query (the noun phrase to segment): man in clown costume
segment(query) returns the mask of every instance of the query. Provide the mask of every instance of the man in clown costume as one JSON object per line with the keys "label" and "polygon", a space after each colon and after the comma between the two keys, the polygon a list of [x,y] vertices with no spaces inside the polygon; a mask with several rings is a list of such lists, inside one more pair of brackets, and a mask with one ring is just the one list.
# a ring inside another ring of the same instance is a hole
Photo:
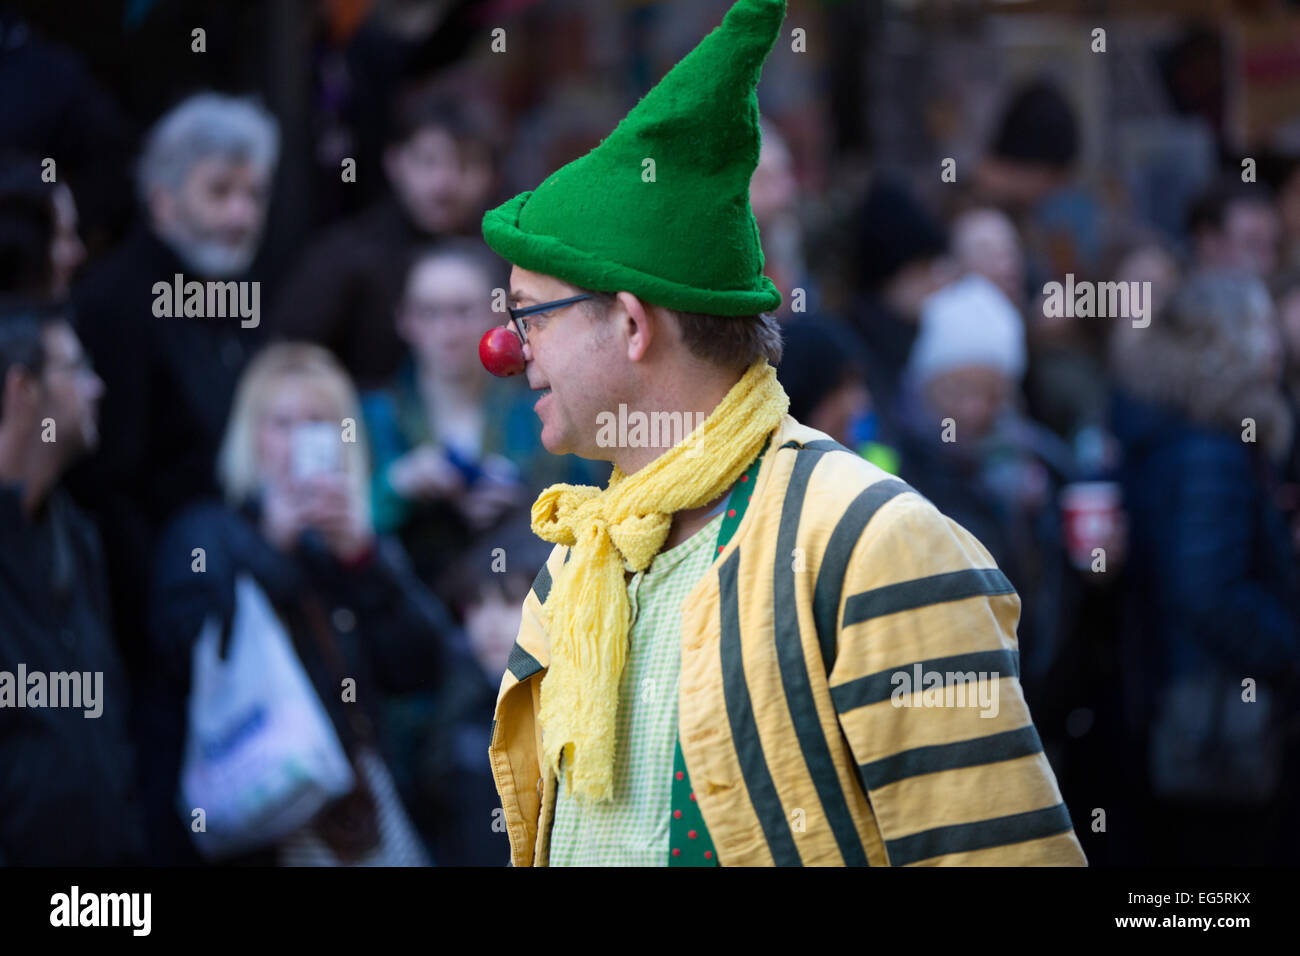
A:
{"label": "man in clown costume", "polygon": [[[553,485],[532,506],[533,531],[556,546],[525,601],[522,622],[497,701],[489,755],[515,865],[1086,865],[1086,861],[1017,680],[1019,598],[980,542],[905,484],[788,415],[788,399],[774,375],[782,344],[772,313],[782,297],[767,277],[747,192],[760,147],[756,88],[763,63],[781,31],[785,0],[738,0],[720,25],[666,75],[595,149],[484,216],[485,241],[511,265],[511,310],[546,449],[614,463],[608,488]],[[656,444],[643,428],[611,429],[611,417],[661,423],[675,415],[696,426],[686,441]]]}

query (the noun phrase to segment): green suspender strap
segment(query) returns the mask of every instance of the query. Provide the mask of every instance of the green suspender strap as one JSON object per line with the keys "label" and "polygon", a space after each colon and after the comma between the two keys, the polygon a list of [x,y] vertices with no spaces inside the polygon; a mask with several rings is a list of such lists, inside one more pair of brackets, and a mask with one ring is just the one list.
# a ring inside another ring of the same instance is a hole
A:
{"label": "green suspender strap", "polygon": [[[675,748],[671,797],[672,814],[668,866],[719,866],[717,854],[695,797],[681,747],[680,730]],[[748,506],[763,457],[771,441],[770,437],[759,454],[733,488],[727,503],[715,550],[715,556],[723,551],[742,519]]]}

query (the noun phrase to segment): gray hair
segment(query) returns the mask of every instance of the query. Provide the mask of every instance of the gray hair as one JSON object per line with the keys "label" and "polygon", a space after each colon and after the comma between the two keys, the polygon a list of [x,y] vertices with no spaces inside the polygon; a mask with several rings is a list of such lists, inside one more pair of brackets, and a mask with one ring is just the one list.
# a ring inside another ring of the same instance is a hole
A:
{"label": "gray hair", "polygon": [[280,141],[278,125],[274,117],[254,100],[205,91],[187,98],[159,119],[149,132],[137,167],[138,192],[144,199],[155,188],[175,190],[180,188],[193,165],[203,159],[214,156],[248,162],[267,170],[273,169],[278,159]]}

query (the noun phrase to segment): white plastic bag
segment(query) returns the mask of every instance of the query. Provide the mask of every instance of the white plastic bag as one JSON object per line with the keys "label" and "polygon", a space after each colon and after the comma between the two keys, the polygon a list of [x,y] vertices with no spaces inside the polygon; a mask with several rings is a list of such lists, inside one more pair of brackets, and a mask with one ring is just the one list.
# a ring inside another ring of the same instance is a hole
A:
{"label": "white plastic bag", "polygon": [[310,821],[326,803],[351,791],[355,783],[352,768],[332,724],[283,627],[262,590],[250,576],[241,573],[236,582],[236,602],[227,660],[219,658],[220,629],[215,618],[206,620],[193,650],[187,733],[177,802],[198,850],[210,860],[271,846]]}

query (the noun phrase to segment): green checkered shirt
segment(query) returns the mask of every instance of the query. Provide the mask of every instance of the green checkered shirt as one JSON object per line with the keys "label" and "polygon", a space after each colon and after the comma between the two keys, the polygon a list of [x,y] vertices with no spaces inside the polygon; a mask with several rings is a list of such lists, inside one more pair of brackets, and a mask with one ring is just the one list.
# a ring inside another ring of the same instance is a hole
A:
{"label": "green checkered shirt", "polygon": [[708,570],[716,556],[715,545],[726,504],[706,525],[684,542],[656,556],[647,570],[635,574],[627,586],[632,615],[629,653],[623,672],[617,730],[612,801],[588,806],[568,798],[562,781],[557,796],[550,842],[549,866],[666,866],[668,861],[673,762],[678,730],[678,685],[680,668],[681,610],[684,601]]}

